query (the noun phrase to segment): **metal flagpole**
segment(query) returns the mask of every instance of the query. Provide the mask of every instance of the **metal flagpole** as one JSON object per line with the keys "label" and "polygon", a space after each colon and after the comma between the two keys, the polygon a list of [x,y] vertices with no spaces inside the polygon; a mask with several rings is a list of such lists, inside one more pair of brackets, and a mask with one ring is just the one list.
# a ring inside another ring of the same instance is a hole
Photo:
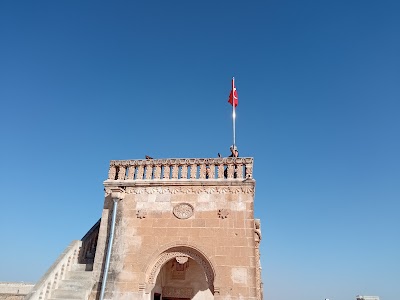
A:
{"label": "metal flagpole", "polygon": [[232,104],[233,110],[232,114],[233,118],[233,144],[234,148],[236,146],[235,139],[235,121],[236,117],[235,110],[235,91],[234,76],[232,79]]}

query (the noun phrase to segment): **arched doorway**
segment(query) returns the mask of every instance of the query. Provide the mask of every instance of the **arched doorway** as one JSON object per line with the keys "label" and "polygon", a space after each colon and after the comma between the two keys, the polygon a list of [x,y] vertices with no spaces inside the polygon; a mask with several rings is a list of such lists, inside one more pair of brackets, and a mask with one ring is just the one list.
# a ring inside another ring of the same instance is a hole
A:
{"label": "arched doorway", "polygon": [[210,300],[214,299],[214,270],[210,262],[203,253],[196,249],[184,246],[170,248],[162,252],[158,257],[152,267],[148,269],[147,278],[147,285],[151,290],[151,299],[158,300],[185,300],[189,299],[198,300]]}

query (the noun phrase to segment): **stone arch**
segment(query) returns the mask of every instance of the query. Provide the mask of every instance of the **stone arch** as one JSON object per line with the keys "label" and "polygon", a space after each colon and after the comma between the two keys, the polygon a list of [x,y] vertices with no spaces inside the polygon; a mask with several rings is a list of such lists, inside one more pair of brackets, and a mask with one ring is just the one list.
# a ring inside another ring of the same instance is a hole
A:
{"label": "stone arch", "polygon": [[212,264],[210,260],[198,249],[192,246],[184,245],[177,245],[167,248],[159,254],[152,264],[148,266],[146,273],[145,281],[146,289],[149,292],[154,286],[159,272],[164,265],[166,263],[172,259],[178,257],[187,257],[192,259],[195,261],[203,268],[210,291],[214,294],[214,288],[215,272]]}

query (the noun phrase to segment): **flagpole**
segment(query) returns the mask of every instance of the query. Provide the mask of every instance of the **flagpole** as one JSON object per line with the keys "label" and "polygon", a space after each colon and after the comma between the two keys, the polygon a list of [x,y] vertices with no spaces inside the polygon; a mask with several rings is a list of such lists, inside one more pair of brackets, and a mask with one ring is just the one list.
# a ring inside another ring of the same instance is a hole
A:
{"label": "flagpole", "polygon": [[234,76],[232,79],[232,105],[233,109],[232,113],[233,121],[233,146],[236,146],[235,137],[235,121],[236,117],[235,110],[235,89],[234,91],[235,86],[234,81]]}

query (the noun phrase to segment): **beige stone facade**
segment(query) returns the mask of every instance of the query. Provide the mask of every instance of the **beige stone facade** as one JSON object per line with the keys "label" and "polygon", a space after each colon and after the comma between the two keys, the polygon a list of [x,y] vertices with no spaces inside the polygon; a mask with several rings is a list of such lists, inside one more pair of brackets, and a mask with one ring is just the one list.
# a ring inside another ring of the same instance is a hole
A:
{"label": "beige stone facade", "polygon": [[116,207],[116,222],[104,299],[255,299],[262,299],[261,280],[261,270],[258,247],[261,237],[260,222],[254,219],[254,204],[255,181],[252,177],[253,158],[225,158],[223,159],[184,159],[125,161],[112,161],[110,165],[109,176],[105,183],[105,200],[97,242],[97,246],[93,269],[93,280],[95,284],[90,296],[91,300],[98,298],[104,269],[108,241],[110,234],[113,207]]}
{"label": "beige stone facade", "polygon": [[0,300],[20,300],[24,299],[27,294],[31,291],[34,285],[34,284],[29,283],[17,282],[0,282]]}

